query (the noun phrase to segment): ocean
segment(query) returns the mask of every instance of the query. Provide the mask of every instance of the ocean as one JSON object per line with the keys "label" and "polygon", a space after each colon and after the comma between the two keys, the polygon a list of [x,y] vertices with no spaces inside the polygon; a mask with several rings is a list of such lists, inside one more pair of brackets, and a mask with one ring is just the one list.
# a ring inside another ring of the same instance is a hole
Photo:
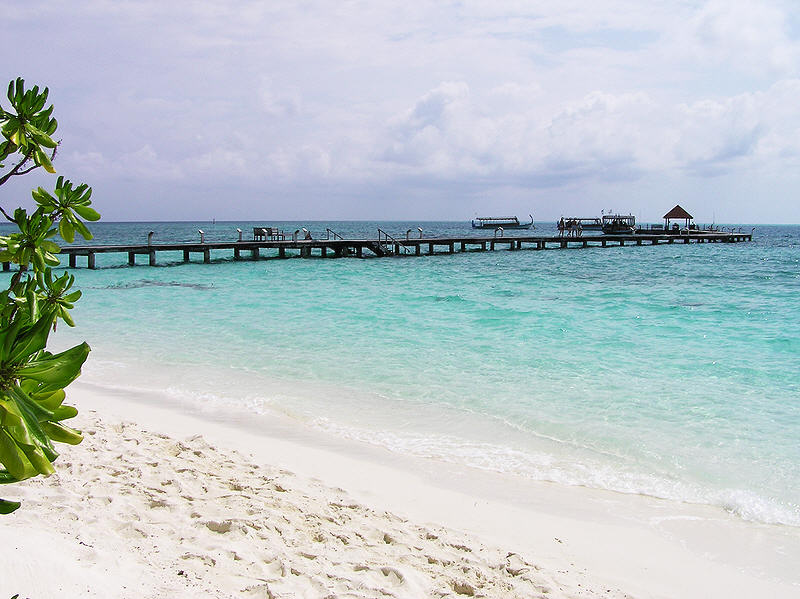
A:
{"label": "ocean", "polygon": [[[800,527],[800,226],[756,226],[753,242],[529,251],[471,252],[410,258],[272,259],[233,262],[230,250],[212,253],[212,265],[159,253],[159,266],[128,267],[126,255],[98,255],[98,270],[72,270],[84,295],[74,312],[77,329],[60,326],[54,340],[59,347],[86,339],[93,349],[81,380],[104,387],[165,393],[172,403],[209,415],[233,413],[256,419],[279,414],[326,433],[375,445],[395,452],[522,477],[722,507],[746,520]],[[305,226],[317,238],[330,229],[346,237],[376,238],[378,226],[393,235],[466,235],[473,234],[468,222],[99,223],[93,225],[97,243],[144,243],[152,230],[155,243],[200,240],[236,240],[238,227],[251,239],[253,226],[279,226],[289,234]],[[537,233],[554,234],[555,223],[537,224]]]}

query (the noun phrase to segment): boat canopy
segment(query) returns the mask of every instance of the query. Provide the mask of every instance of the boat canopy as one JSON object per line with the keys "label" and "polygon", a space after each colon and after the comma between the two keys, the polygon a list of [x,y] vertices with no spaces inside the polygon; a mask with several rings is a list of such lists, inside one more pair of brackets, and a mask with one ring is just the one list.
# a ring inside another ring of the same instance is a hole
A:
{"label": "boat canopy", "polygon": [[511,217],[476,217],[475,220],[488,225],[496,224],[500,225],[505,224],[519,224],[519,219],[515,216]]}
{"label": "boat canopy", "polygon": [[612,224],[616,224],[632,226],[635,225],[635,216],[629,215],[610,214],[608,215],[604,215],[602,218],[604,225]]}
{"label": "boat canopy", "polygon": [[600,217],[562,217],[557,224],[558,230],[563,230],[571,225],[576,226],[580,225],[582,228],[589,229],[600,229],[602,226],[602,222]]}

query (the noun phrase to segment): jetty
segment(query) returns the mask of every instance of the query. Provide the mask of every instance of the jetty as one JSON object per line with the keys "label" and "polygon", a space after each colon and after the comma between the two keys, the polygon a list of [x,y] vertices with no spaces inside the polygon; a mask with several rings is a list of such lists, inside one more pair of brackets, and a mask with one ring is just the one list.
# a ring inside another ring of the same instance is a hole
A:
{"label": "jetty", "polygon": [[[150,243],[139,245],[76,245],[61,247],[60,254],[66,257],[70,268],[77,268],[79,256],[89,269],[95,269],[97,254],[127,254],[127,265],[137,265],[137,257],[143,257],[150,266],[156,266],[158,254],[176,253],[183,258],[183,262],[191,262],[193,256],[201,257],[204,263],[212,262],[212,252],[230,252],[234,260],[256,260],[261,258],[318,257],[338,258],[342,257],[375,258],[451,254],[461,252],[507,250],[511,251],[601,247],[615,247],[672,244],[707,243],[732,243],[752,241],[752,232],[691,229],[678,232],[641,230],[628,234],[610,234],[578,236],[550,235],[504,235],[502,231],[496,231],[490,236],[423,237],[422,233],[417,237],[407,236],[395,237],[379,228],[375,239],[346,239],[329,230],[326,239],[299,239],[295,237],[254,235],[254,240],[245,240],[179,243]],[[3,270],[10,270],[10,264],[4,263]]]}

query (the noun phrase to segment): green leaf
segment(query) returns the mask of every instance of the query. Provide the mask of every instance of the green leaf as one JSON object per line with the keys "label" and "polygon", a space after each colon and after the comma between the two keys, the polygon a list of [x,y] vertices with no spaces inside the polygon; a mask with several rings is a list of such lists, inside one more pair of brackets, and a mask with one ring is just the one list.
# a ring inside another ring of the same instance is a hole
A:
{"label": "green leaf", "polygon": [[23,319],[17,319],[0,332],[0,361],[4,362],[8,361],[8,357],[16,340],[18,335],[24,324]]}
{"label": "green leaf", "polygon": [[39,403],[34,400],[20,387],[9,389],[9,395],[15,400],[23,419],[28,412],[37,422],[51,420],[55,417],[55,413],[47,409]]}
{"label": "green leaf", "polygon": [[24,136],[24,132],[22,129],[18,129],[11,133],[9,138],[11,142],[20,147],[24,148],[28,147],[27,146],[26,140]]}
{"label": "green leaf", "polygon": [[13,399],[0,400],[0,404],[4,411],[2,422],[3,427],[8,435],[18,444],[31,445],[35,444],[35,439],[26,421],[23,408]]}
{"label": "green leaf", "polygon": [[25,125],[26,130],[30,133],[31,137],[40,145],[51,149],[57,147],[56,142],[52,140],[52,138],[43,131],[28,122]]}
{"label": "green leaf", "polygon": [[88,221],[96,221],[100,219],[101,215],[89,206],[77,205],[73,207],[74,211],[84,219]]}
{"label": "green leaf", "polygon": [[54,410],[52,420],[57,422],[73,418],[78,415],[78,410],[72,406],[67,406],[61,405]]}
{"label": "green leaf", "polygon": [[62,219],[59,223],[59,233],[63,239],[69,243],[73,243],[74,239],[74,229],[71,223],[66,219]]}
{"label": "green leaf", "polygon": [[[29,434],[33,439],[32,443],[21,443],[21,449],[25,452],[26,456],[41,474],[47,474],[51,466],[41,463],[42,456],[50,461],[54,460],[58,455],[53,446],[49,438],[43,430],[41,425],[43,424],[31,409],[30,400],[26,402],[19,401],[17,404],[22,415]],[[42,455],[34,451],[35,447],[39,449]],[[19,394],[24,395],[23,391],[19,390]]]}
{"label": "green leaf", "polygon": [[33,286],[25,293],[26,301],[29,313],[29,318],[34,321],[38,320],[39,314],[38,297]]}
{"label": "green leaf", "polygon": [[18,445],[6,431],[0,428],[0,462],[3,464],[10,474],[19,480],[24,480],[37,474],[27,458]]}
{"label": "green leaf", "polygon": [[0,484],[9,484],[19,482],[19,480],[8,472],[8,471],[4,469],[0,469]]}
{"label": "green leaf", "polygon": [[34,154],[35,158],[35,162],[44,167],[46,171],[54,174],[56,172],[49,157],[44,151],[37,147]]}
{"label": "green leaf", "polygon": [[61,389],[72,382],[80,373],[80,368],[88,356],[90,348],[86,342],[55,355],[50,355],[30,362],[18,370],[18,374],[22,377],[26,377],[50,385],[58,385]]}
{"label": "green leaf", "polygon": [[73,224],[77,232],[81,234],[82,237],[86,240],[91,240],[93,237],[91,233],[88,228],[84,224],[84,223],[76,219]]}
{"label": "green leaf", "polygon": [[45,240],[41,242],[40,247],[45,251],[51,253],[56,254],[60,252],[60,247],[55,243],[51,241]]}
{"label": "green leaf", "polygon": [[[59,310],[59,315],[69,327],[74,327],[75,325],[74,319],[72,317],[65,306],[61,306]],[[72,308],[71,304],[69,307]]]}
{"label": "green leaf", "polygon": [[18,363],[31,356],[45,347],[47,342],[52,324],[52,318],[41,316],[33,325],[20,332],[17,336],[7,355],[10,362],[14,363]]}
{"label": "green leaf", "polygon": [[55,412],[58,407],[61,406],[66,396],[64,389],[57,389],[59,390],[44,393],[38,392],[29,392],[29,394],[33,400],[39,403],[44,408]]}
{"label": "green leaf", "polygon": [[35,270],[40,271],[46,269],[46,264],[43,257],[39,251],[33,251],[31,257],[34,264]]}
{"label": "green leaf", "polygon": [[38,187],[38,188],[32,191],[32,197],[38,204],[43,206],[46,205],[50,207],[54,206],[56,202],[55,198],[46,190],[42,187]]}
{"label": "green leaf", "polygon": [[39,473],[48,476],[55,471],[51,462],[40,447],[36,446],[22,446],[23,451],[31,464]]}
{"label": "green leaf", "polygon": [[42,251],[41,253],[44,263],[48,266],[56,266],[60,264],[60,259],[56,255],[46,251]]}
{"label": "green leaf", "polygon": [[[21,506],[21,503],[17,502],[0,499],[0,514],[5,515],[11,514],[13,512]],[[13,599],[17,599],[19,595],[18,594],[11,598]]]}
{"label": "green leaf", "polygon": [[45,422],[41,425],[44,431],[53,441],[75,445],[79,444],[83,440],[83,436],[76,430],[59,423]]}

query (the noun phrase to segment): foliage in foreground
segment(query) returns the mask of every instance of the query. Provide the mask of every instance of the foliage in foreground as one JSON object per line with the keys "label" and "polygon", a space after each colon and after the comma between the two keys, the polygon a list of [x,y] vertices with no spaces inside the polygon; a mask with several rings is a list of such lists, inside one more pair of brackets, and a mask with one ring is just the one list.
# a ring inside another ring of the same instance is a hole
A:
{"label": "foliage in foreground", "polygon": [[[10,235],[0,235],[0,262],[17,264],[19,269],[11,275],[7,287],[0,292],[0,465],[0,484],[15,483],[41,474],[46,476],[54,472],[53,462],[59,457],[53,442],[76,444],[82,442],[81,434],[63,423],[77,414],[76,408],[64,404],[66,387],[77,378],[90,350],[86,342],[56,354],[47,351],[48,336],[60,320],[74,327],[70,311],[82,293],[73,289],[74,277],[67,273],[57,275],[51,269],[59,264],[59,246],[52,240],[58,236],[71,244],[77,233],[87,240],[93,237],[83,221],[96,221],[101,217],[91,206],[91,189],[85,184],[75,185],[59,176],[52,193],[40,187],[31,193],[37,207],[30,215],[23,207],[7,212],[4,197],[0,200],[0,214],[14,226]],[[7,96],[10,106],[8,110],[0,104],[0,187],[16,176],[20,176],[39,168],[55,174],[53,163],[59,144],[52,137],[57,128],[52,104],[46,108],[48,89],[39,90],[38,85],[26,91],[24,81],[19,78],[9,84]],[[21,505],[17,502],[0,499],[0,514],[10,514]]]}

